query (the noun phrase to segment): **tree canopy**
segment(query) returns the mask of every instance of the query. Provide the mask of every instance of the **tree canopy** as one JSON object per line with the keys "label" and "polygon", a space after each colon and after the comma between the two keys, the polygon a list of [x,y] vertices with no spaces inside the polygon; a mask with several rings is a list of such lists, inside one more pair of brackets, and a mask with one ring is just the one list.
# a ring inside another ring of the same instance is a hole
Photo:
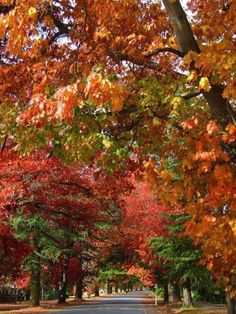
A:
{"label": "tree canopy", "polygon": [[[235,73],[236,65],[235,48],[236,2],[232,0],[183,1],[175,0],[98,0],[41,0],[22,1],[5,0],[0,3],[0,112],[1,164],[5,172],[1,179],[1,204],[12,207],[27,192],[27,201],[32,202],[32,194],[36,193],[43,213],[42,197],[47,197],[47,215],[59,207],[73,215],[78,204],[77,193],[81,189],[89,199],[92,223],[98,218],[97,211],[103,215],[107,204],[112,204],[112,211],[108,215],[117,228],[121,225],[119,219],[124,215],[123,226],[130,233],[130,211],[123,211],[118,192],[130,191],[132,185],[130,173],[151,184],[155,195],[150,208],[152,213],[161,209],[186,213],[189,217],[185,224],[185,236],[189,236],[203,252],[202,262],[208,268],[219,285],[223,285],[230,297],[234,297],[236,288],[235,269],[236,245],[235,144],[236,136]],[[78,164],[91,173],[86,178],[100,172],[99,182],[94,179],[81,187],[81,175],[78,171]],[[150,212],[146,207],[143,223],[147,223],[150,233],[143,230],[144,242],[148,243],[148,237],[159,230],[148,219]],[[140,221],[142,201],[136,203],[131,194],[129,202],[134,204],[135,225]],[[37,185],[28,182],[41,178],[41,170],[43,181],[39,183],[50,190],[49,195],[37,193]],[[41,165],[40,173],[35,172],[35,159],[40,163],[42,151],[46,152]],[[64,181],[63,186],[51,182],[58,179],[74,181],[68,188],[68,181]],[[20,164],[29,170],[29,175],[22,172]],[[16,161],[6,163],[7,154]],[[62,220],[73,224],[65,214]],[[165,224],[159,215],[158,225]],[[66,202],[61,195],[67,194]],[[54,200],[50,193],[57,195]],[[81,220],[85,218],[83,210]],[[99,230],[107,229],[103,226]]]}

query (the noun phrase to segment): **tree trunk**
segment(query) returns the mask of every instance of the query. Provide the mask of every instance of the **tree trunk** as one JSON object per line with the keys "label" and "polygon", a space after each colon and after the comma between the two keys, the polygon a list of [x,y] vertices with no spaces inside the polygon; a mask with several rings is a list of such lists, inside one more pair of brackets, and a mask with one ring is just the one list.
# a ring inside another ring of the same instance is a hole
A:
{"label": "tree trunk", "polygon": [[226,296],[227,310],[227,314],[236,314],[235,305],[236,305],[235,302],[235,298],[231,298],[229,294],[227,292]]}
{"label": "tree trunk", "polygon": [[63,260],[62,267],[62,268],[60,281],[58,285],[58,303],[64,303],[66,302],[67,282],[67,273],[69,262],[69,258],[66,256],[65,255]]}
{"label": "tree trunk", "polygon": [[177,282],[171,282],[171,284],[170,282],[168,286],[169,294],[169,301],[172,302],[180,301],[181,299],[179,286]]}
{"label": "tree trunk", "polygon": [[178,282],[174,282],[173,285],[174,289],[173,291],[174,297],[174,301],[181,301],[181,296],[179,283]]}
{"label": "tree trunk", "polygon": [[58,303],[64,303],[66,302],[66,298],[67,282],[67,276],[66,272],[62,271],[61,275],[61,279],[59,283],[58,290]]}
{"label": "tree trunk", "polygon": [[[198,44],[193,34],[191,27],[189,23],[185,12],[183,9],[179,0],[171,1],[167,0],[163,0],[164,5],[167,13],[173,26],[179,48],[185,54],[192,51],[199,53],[201,52]],[[236,115],[230,105],[227,101],[222,95],[223,90],[222,86],[218,85],[212,85],[212,89],[208,92],[204,92],[203,95],[207,102],[209,106],[211,112],[212,118],[216,120],[223,128],[229,123],[236,119]],[[193,66],[194,69],[194,63]]]}
{"label": "tree trunk", "polygon": [[168,283],[166,283],[163,285],[164,291],[164,302],[169,303],[169,298],[168,287]]}
{"label": "tree trunk", "polygon": [[99,287],[97,287],[94,292],[96,297],[99,297]]}
{"label": "tree trunk", "polygon": [[41,272],[40,257],[38,256],[36,256],[36,260],[33,266],[32,265],[31,278],[31,286],[30,295],[30,299],[32,306],[39,306],[40,302],[40,294],[41,290],[40,283]]}
{"label": "tree trunk", "polygon": [[187,278],[183,280],[183,285],[182,283],[183,291],[183,307],[189,308],[193,307],[193,304],[191,292],[191,283],[189,278]]}
{"label": "tree trunk", "polygon": [[78,279],[76,283],[76,290],[75,297],[79,299],[82,299],[83,293],[83,278],[81,277],[79,278]]}
{"label": "tree trunk", "polygon": [[107,283],[107,294],[108,294],[112,293],[109,291],[111,291],[110,286],[110,281],[108,278]]}
{"label": "tree trunk", "polygon": [[79,299],[82,299],[83,293],[83,272],[82,257],[79,257],[78,260],[78,278],[76,282],[76,290],[75,297]]}

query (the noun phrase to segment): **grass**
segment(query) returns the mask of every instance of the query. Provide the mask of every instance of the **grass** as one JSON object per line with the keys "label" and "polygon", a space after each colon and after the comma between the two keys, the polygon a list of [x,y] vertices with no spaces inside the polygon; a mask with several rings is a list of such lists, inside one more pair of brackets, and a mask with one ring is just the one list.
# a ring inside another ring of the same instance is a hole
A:
{"label": "grass", "polygon": [[225,314],[227,313],[226,308],[225,306],[221,306],[217,305],[209,304],[198,302],[198,304],[195,304],[195,307],[187,309],[182,307],[182,303],[171,303],[167,305],[168,304],[159,303],[157,310],[158,313],[179,314]]}

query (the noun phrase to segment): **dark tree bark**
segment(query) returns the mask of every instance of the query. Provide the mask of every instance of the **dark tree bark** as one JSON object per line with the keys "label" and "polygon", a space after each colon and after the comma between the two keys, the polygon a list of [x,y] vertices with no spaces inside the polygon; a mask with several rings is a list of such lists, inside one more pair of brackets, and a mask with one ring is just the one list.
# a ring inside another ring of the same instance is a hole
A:
{"label": "dark tree bark", "polygon": [[191,292],[191,282],[189,278],[185,278],[182,282],[183,294],[183,306],[187,308],[189,308],[193,307],[193,302]]}
{"label": "dark tree bark", "polygon": [[58,285],[58,303],[65,303],[66,301],[66,297],[67,297],[66,293],[67,289],[67,281],[68,283],[67,277],[67,273],[69,262],[69,258],[66,256],[65,255],[62,264],[62,269],[60,281]]}
{"label": "dark tree bark", "polygon": [[79,270],[78,277],[76,283],[76,290],[75,297],[79,299],[82,299],[83,291],[83,272],[82,257],[79,257],[78,260],[78,272]]}
{"label": "dark tree bark", "polygon": [[236,310],[235,308],[236,304],[235,302],[235,298],[230,297],[230,296],[227,292],[226,296],[227,310],[227,314],[236,314]]}
{"label": "dark tree bark", "polygon": [[181,296],[180,287],[178,282],[174,282],[173,284],[174,290],[173,292],[174,296],[174,301],[181,301]]}
{"label": "dark tree bark", "polygon": [[110,280],[108,278],[107,283],[107,293],[110,294],[111,294]]}
{"label": "dark tree bark", "polygon": [[169,303],[169,294],[168,287],[168,283],[166,283],[163,285],[164,293],[164,302]]}
{"label": "dark tree bark", "polygon": [[[198,44],[193,34],[191,27],[189,23],[185,12],[183,9],[179,0],[171,1],[167,0],[163,0],[164,5],[167,13],[173,26],[179,48],[185,55],[190,51],[201,52]],[[223,87],[218,85],[212,85],[212,89],[208,92],[204,92],[203,94],[209,106],[211,112],[212,118],[216,120],[223,128],[229,123],[236,120],[236,114],[230,106],[226,99],[224,99],[222,95]],[[194,68],[194,63],[192,67]]]}
{"label": "dark tree bark", "polygon": [[82,299],[83,291],[83,278],[81,277],[79,278],[78,279],[76,283],[76,290],[75,297],[79,299]]}
{"label": "dark tree bark", "polygon": [[99,287],[97,287],[94,292],[95,296],[97,296],[98,298],[99,294]]}
{"label": "dark tree bark", "polygon": [[32,306],[39,306],[40,302],[40,298],[41,286],[40,284],[41,274],[40,257],[36,255],[36,259],[31,271],[31,286],[30,295],[30,299]]}
{"label": "dark tree bark", "polygon": [[66,298],[67,282],[67,276],[66,272],[63,271],[61,274],[61,279],[59,283],[58,290],[58,303],[64,303],[66,302]]}
{"label": "dark tree bark", "polygon": [[169,294],[169,300],[170,302],[181,301],[180,291],[179,284],[176,282],[171,282],[171,284],[170,282],[168,286]]}
{"label": "dark tree bark", "polygon": [[118,293],[118,283],[116,283],[115,286],[115,292]]}

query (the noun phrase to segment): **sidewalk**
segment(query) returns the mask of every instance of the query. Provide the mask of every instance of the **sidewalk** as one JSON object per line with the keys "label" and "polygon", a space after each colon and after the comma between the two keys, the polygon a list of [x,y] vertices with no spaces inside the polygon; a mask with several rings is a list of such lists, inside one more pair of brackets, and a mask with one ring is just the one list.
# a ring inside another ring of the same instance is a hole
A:
{"label": "sidewalk", "polygon": [[213,304],[204,302],[194,302],[194,308],[190,309],[186,309],[182,308],[182,303],[175,303],[165,304],[162,302],[158,302],[158,306],[156,308],[156,313],[165,314],[216,314],[226,314],[227,312],[226,306],[222,305]]}
{"label": "sidewalk", "polygon": [[28,314],[32,313],[37,314],[53,312],[54,311],[60,309],[76,306],[82,303],[87,301],[92,302],[90,301],[95,301],[104,297],[109,296],[108,294],[104,293],[99,296],[100,297],[91,296],[90,298],[76,299],[74,297],[68,298],[66,303],[62,304],[58,304],[57,300],[44,300],[40,301],[40,306],[36,307],[32,307],[29,302],[30,301],[24,301],[19,303],[11,304],[13,303],[5,304],[0,304],[0,314]]}
{"label": "sidewalk", "polygon": [[40,302],[40,306],[36,307],[31,307],[30,302],[26,301],[20,303],[12,304],[0,304],[0,313],[2,314],[9,313],[7,314],[12,314],[17,313],[15,314],[28,313],[35,313],[33,314],[41,313],[45,313],[50,312],[57,309],[61,309],[67,307],[75,306],[79,304],[84,301],[78,300],[80,299],[69,298],[65,304],[59,304],[58,305],[57,300],[44,300]]}
{"label": "sidewalk", "polygon": [[155,306],[155,298],[154,296],[151,292],[150,295],[145,298],[143,298],[143,303],[147,314],[153,314],[151,313],[162,314],[227,314],[227,312],[226,305],[218,304],[213,304],[205,302],[195,301],[194,304],[194,308],[192,309],[184,309],[182,306],[182,302],[175,302],[167,304],[162,301],[163,300],[158,298],[157,302],[157,306]]}

